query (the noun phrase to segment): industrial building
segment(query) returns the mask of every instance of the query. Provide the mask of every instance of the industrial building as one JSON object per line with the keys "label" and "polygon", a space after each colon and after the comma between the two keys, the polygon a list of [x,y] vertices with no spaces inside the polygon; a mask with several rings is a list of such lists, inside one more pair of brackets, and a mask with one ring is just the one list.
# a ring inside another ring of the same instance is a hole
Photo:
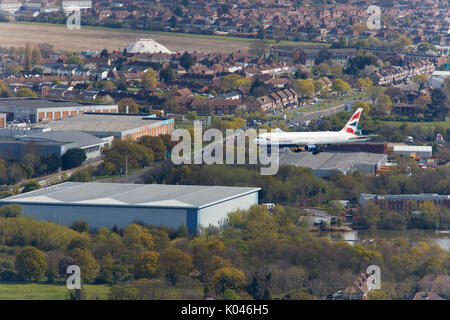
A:
{"label": "industrial building", "polygon": [[428,201],[433,203],[437,208],[445,207],[450,209],[450,195],[428,194],[412,194],[390,195],[361,194],[359,200],[359,204],[363,205],[369,201],[373,201],[383,209],[387,209],[393,211],[402,211],[408,209],[408,201],[414,201],[416,204],[416,206]]}
{"label": "industrial building", "polygon": [[95,136],[83,132],[73,131],[43,131],[41,132],[29,131],[30,134],[12,137],[0,137],[0,157],[9,160],[18,160],[26,154],[31,153],[44,157],[53,153],[59,156],[61,156],[70,149],[77,148],[82,149],[86,155],[86,160],[94,160],[100,158],[102,149],[107,142]]}
{"label": "industrial building", "polygon": [[8,204],[18,204],[24,206],[24,215],[33,217],[39,220],[50,221],[60,224],[69,225],[74,221],[83,220],[89,223],[90,227],[95,229],[105,226],[109,228],[114,226],[125,227],[129,224],[138,221],[146,224],[176,228],[185,225],[190,232],[198,232],[199,228],[211,226],[220,227],[227,223],[229,213],[238,209],[247,209],[258,203],[258,195],[260,188],[244,187],[170,185],[160,185],[154,184],[148,185],[136,184],[67,182],[57,185],[21,194],[0,200],[0,206]]}
{"label": "industrial building", "polygon": [[432,156],[432,146],[427,146],[407,145],[393,145],[387,148],[393,155],[397,155],[408,156],[415,155],[416,157],[425,158],[431,158]]}
{"label": "industrial building", "polygon": [[34,98],[30,98],[4,98],[0,99],[0,113],[6,113],[6,117],[7,121],[13,121],[15,120],[34,123],[62,118],[87,112],[100,112],[105,113],[107,112],[114,113],[118,112],[118,106],[114,105],[96,104],[73,101],[52,99]]}
{"label": "industrial building", "polygon": [[82,131],[96,136],[102,138],[113,136],[121,140],[131,139],[135,140],[143,136],[156,136],[165,134],[170,135],[174,132],[174,118],[163,118],[157,119],[150,116],[131,114],[114,114],[92,113],[85,113],[74,116],[48,122],[44,124],[38,124],[34,127],[45,127],[60,131]]}
{"label": "industrial building", "polygon": [[387,155],[383,154],[359,152],[348,152],[344,153],[322,152],[315,155],[309,152],[295,153],[289,151],[285,153],[280,153],[280,165],[291,165],[299,167],[307,167],[311,168],[314,174],[319,177],[329,177],[337,172],[347,174],[357,170],[365,174],[376,174],[379,169],[387,163]]}

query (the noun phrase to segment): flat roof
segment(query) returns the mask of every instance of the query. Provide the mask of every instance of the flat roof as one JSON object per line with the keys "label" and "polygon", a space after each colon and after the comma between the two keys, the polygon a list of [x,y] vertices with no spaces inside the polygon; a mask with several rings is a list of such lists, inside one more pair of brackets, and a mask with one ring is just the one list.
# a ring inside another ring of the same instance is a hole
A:
{"label": "flat roof", "polygon": [[110,106],[108,105],[100,104],[83,102],[67,100],[63,100],[42,98],[36,98],[26,97],[20,98],[0,98],[0,107],[11,107],[16,108],[14,107],[31,108],[51,108],[68,107],[97,106]]}
{"label": "flat roof", "polygon": [[343,171],[351,169],[354,165],[361,164],[377,164],[381,161],[386,158],[385,154],[370,153],[364,152],[344,152],[340,153],[328,152],[322,152],[315,155],[310,152],[302,152],[300,153],[288,152],[286,153],[280,153],[280,165],[293,165],[299,167],[309,167],[314,170],[332,170],[334,169]]}
{"label": "flat roof", "polygon": [[256,192],[262,188],[244,187],[181,185],[147,184],[132,184],[110,183],[86,182],[66,182],[57,185],[6,198],[0,200],[0,203],[36,204],[59,205],[80,205],[111,206],[138,207],[183,208],[192,208],[197,209],[210,206],[221,202]]}
{"label": "flat roof", "polygon": [[36,127],[46,127],[56,131],[60,130],[67,131],[101,132],[122,132],[146,126],[153,127],[160,125],[161,122],[173,120],[171,119],[159,119],[145,118],[145,115],[115,114],[84,113],[72,116],[61,118],[60,119],[34,125]]}

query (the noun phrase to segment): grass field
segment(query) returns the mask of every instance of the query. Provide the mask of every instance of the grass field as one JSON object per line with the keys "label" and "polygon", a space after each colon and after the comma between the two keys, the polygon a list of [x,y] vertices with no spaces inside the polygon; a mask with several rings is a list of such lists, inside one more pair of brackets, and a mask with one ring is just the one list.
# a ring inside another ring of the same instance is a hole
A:
{"label": "grass field", "polygon": [[420,126],[424,128],[430,128],[434,129],[435,127],[440,126],[446,128],[450,128],[450,121],[443,121],[427,122],[423,122],[405,121],[383,121],[384,124],[394,125],[396,126],[400,126],[405,123],[411,126],[419,125]]}
{"label": "grass field", "polygon": [[[20,284],[0,283],[0,300],[64,300],[68,299],[69,295],[67,287],[63,284],[59,285],[55,284]],[[107,286],[103,285],[82,285],[86,291],[87,299],[92,300],[100,299],[102,300],[106,300],[108,295],[109,289]]]}
{"label": "grass field", "polygon": [[[123,49],[128,44],[136,40],[137,37],[150,34],[156,36],[156,41],[164,45],[173,51],[195,50],[199,51],[230,52],[240,50],[248,50],[250,43],[254,40],[245,38],[211,35],[205,35],[165,32],[123,29],[89,26],[81,26],[81,30],[70,30],[64,25],[41,23],[21,22],[19,23],[0,23],[0,45],[4,47],[23,47],[26,42],[36,43],[40,43],[44,42],[52,44],[57,50],[78,51],[89,50],[100,50],[104,48],[111,50]],[[307,42],[281,41],[277,44],[286,45],[293,44],[291,45],[312,44]],[[270,42],[275,45],[275,40]]]}

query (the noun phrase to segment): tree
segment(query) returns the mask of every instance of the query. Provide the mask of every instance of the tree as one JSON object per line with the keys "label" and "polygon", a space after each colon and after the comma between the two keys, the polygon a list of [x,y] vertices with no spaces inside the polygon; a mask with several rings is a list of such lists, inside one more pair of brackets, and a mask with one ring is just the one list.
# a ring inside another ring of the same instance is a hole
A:
{"label": "tree", "polygon": [[131,114],[139,113],[140,106],[137,104],[133,98],[122,98],[122,99],[118,101],[119,111],[121,113],[126,113],[127,111],[127,106],[128,108],[128,113],[133,113]]}
{"label": "tree", "polygon": [[16,74],[20,72],[21,70],[21,68],[19,64],[14,62],[9,64],[6,67],[6,72],[9,74]]}
{"label": "tree", "polygon": [[182,56],[180,60],[180,65],[184,67],[187,70],[192,66],[196,63],[195,62],[192,56],[186,51]]}
{"label": "tree", "polygon": [[367,78],[358,78],[357,81],[357,85],[363,90],[365,89],[363,88],[368,88],[372,86],[373,84],[372,80],[370,78],[366,77]]}
{"label": "tree", "polygon": [[364,101],[358,101],[353,104],[353,109],[363,108],[363,110],[365,114],[369,114],[371,109],[368,103]]}
{"label": "tree", "polygon": [[125,141],[114,141],[112,147],[104,152],[105,156],[103,161],[112,163],[114,166],[114,171],[120,171],[125,172],[128,168],[135,168],[144,167],[150,165],[150,163],[154,161],[154,156],[152,150],[140,144],[136,143],[132,141],[127,140]]}
{"label": "tree", "polygon": [[150,68],[144,73],[143,77],[142,82],[143,87],[148,90],[156,88],[157,84],[157,75],[156,71],[151,68]]}
{"label": "tree", "polygon": [[32,66],[40,66],[41,64],[42,56],[40,51],[39,46],[34,46],[32,52],[31,60]]}
{"label": "tree", "polygon": [[418,86],[417,92],[418,91],[422,90],[427,81],[428,81],[429,77],[427,74],[421,74],[414,76],[413,80]]}
{"label": "tree", "polygon": [[24,211],[24,208],[21,206],[17,204],[11,204],[9,205],[4,205],[1,207],[0,208],[0,218],[18,218],[22,216]]}
{"label": "tree", "polygon": [[32,67],[33,67],[32,60],[32,49],[31,44],[27,42],[25,47],[24,64],[24,69],[27,71],[31,71]]}
{"label": "tree", "polygon": [[354,32],[358,33],[358,35],[359,35],[367,31],[367,26],[366,22],[359,22],[361,23],[356,23],[351,26],[353,27],[351,27]]}
{"label": "tree", "polygon": [[16,96],[19,97],[37,97],[37,94],[35,92],[28,88],[21,88],[17,90]]}
{"label": "tree", "polygon": [[39,280],[44,274],[47,268],[44,253],[38,249],[34,247],[26,247],[17,257],[15,264],[17,270],[20,276],[30,282]]}
{"label": "tree", "polygon": [[160,80],[165,83],[172,81],[176,79],[176,76],[174,70],[170,68],[165,68],[160,71]]}
{"label": "tree", "polygon": [[376,290],[372,290],[367,293],[367,296],[368,300],[390,300],[388,297],[387,293],[383,290],[382,289],[378,289]]}
{"label": "tree", "polygon": [[36,180],[34,179],[29,181],[28,181],[25,185],[21,193],[25,193],[28,192],[42,188],[41,184]]}
{"label": "tree", "polygon": [[160,256],[160,261],[159,265],[162,273],[173,285],[182,277],[188,275],[191,271],[193,267],[192,262],[192,258],[187,254],[179,249],[173,248],[168,248],[163,251]]}
{"label": "tree", "polygon": [[63,171],[64,170],[71,169],[80,166],[86,159],[87,158],[85,153],[82,149],[76,148],[71,148],[73,149],[69,149],[66,153],[65,152],[61,158],[61,163]]}
{"label": "tree", "polygon": [[92,180],[93,172],[92,173],[92,168],[88,167],[87,168],[81,169],[76,171],[70,176],[69,181],[76,182],[88,182]]}
{"label": "tree", "polygon": [[68,64],[75,65],[75,64],[78,65],[83,65],[84,63],[83,59],[82,59],[78,56],[74,56],[76,55],[72,56],[68,59],[66,63]]}
{"label": "tree", "polygon": [[383,86],[376,85],[367,89],[367,91],[366,91],[368,95],[371,99],[372,100],[372,104],[375,105],[376,100],[382,95],[384,94],[385,88],[381,87]]}
{"label": "tree", "polygon": [[341,79],[336,79],[333,81],[332,88],[333,90],[339,93],[339,95],[341,95],[350,91],[351,89],[350,85],[348,83]]}
{"label": "tree", "polygon": [[222,79],[221,84],[224,89],[224,91],[231,91],[246,86],[249,88],[251,84],[251,80],[237,74],[234,73],[232,74],[227,75]]}
{"label": "tree", "polygon": [[155,160],[164,160],[165,158],[165,147],[163,139],[159,136],[153,137],[155,136],[142,136],[138,141],[138,143],[152,150],[154,155]]}
{"label": "tree", "polygon": [[70,228],[76,231],[81,233],[90,231],[90,228],[88,222],[84,220],[80,219],[81,220],[74,221],[71,223]]}
{"label": "tree", "polygon": [[376,113],[381,114],[387,114],[390,112],[392,105],[392,103],[389,96],[384,94],[377,99],[375,106],[375,109]]}
{"label": "tree", "polygon": [[98,265],[95,259],[89,250],[80,248],[76,248],[70,252],[75,264],[80,267],[82,279],[87,282],[90,282],[94,280],[98,272]]}
{"label": "tree", "polygon": [[131,284],[127,284],[125,285],[117,285],[110,288],[110,291],[108,295],[108,299],[111,300],[136,300],[137,298],[138,293],[138,289],[132,285]]}
{"label": "tree", "polygon": [[368,38],[369,46],[372,47],[379,47],[381,44],[380,40],[377,38],[373,36],[372,36]]}
{"label": "tree", "polygon": [[261,58],[265,56],[269,51],[270,46],[268,42],[265,38],[260,38],[255,40],[250,44],[250,46],[249,53],[259,58]]}
{"label": "tree", "polygon": [[245,285],[245,276],[242,271],[236,268],[232,267],[227,267],[225,268],[221,268],[217,270],[214,274],[213,279],[213,284],[216,294],[223,294],[226,289],[239,290]]}
{"label": "tree", "polygon": [[142,253],[135,259],[134,264],[133,275],[134,273],[135,278],[153,278],[158,275],[158,270],[159,266],[158,265],[159,253],[154,251],[147,251]]}
{"label": "tree", "polygon": [[299,79],[297,79],[294,88],[297,93],[302,96],[311,96],[315,94],[316,90],[313,80],[309,79],[305,80]]}

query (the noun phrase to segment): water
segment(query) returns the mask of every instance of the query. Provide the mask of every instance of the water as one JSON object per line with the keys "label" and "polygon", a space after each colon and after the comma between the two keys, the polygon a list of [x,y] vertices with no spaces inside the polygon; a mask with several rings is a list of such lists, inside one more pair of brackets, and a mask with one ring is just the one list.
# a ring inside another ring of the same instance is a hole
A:
{"label": "water", "polygon": [[318,236],[328,236],[332,241],[342,240],[351,244],[375,240],[381,239],[388,240],[395,238],[403,238],[410,242],[413,245],[420,241],[430,241],[440,246],[444,249],[450,251],[450,231],[446,230],[415,230],[356,230],[345,232],[320,232]]}

